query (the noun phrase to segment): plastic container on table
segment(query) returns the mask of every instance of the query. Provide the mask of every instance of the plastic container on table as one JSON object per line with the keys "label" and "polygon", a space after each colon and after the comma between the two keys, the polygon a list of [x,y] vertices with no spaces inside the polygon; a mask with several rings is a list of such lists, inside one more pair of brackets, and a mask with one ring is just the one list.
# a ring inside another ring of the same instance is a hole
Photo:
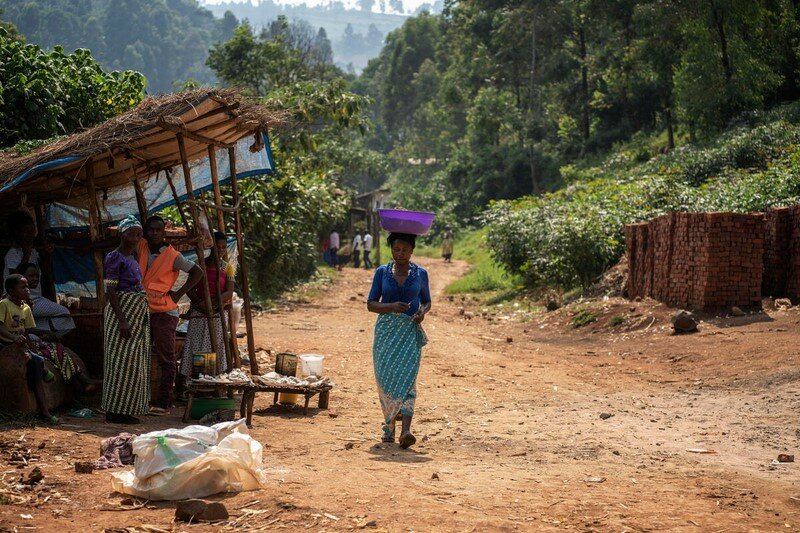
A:
{"label": "plastic container on table", "polygon": [[200,374],[211,375],[217,375],[216,360],[216,353],[212,352],[207,353],[195,353],[192,357],[192,373],[191,377],[194,379],[198,378]]}
{"label": "plastic container on table", "polygon": [[378,209],[378,213],[380,218],[382,228],[387,231],[397,233],[404,233],[416,235],[423,235],[427,234],[431,227],[435,217],[435,213],[426,212],[389,209]]}
{"label": "plastic container on table", "polygon": [[307,377],[312,375],[319,377],[323,376],[324,356],[316,354],[303,354],[298,357],[300,370],[300,377]]}

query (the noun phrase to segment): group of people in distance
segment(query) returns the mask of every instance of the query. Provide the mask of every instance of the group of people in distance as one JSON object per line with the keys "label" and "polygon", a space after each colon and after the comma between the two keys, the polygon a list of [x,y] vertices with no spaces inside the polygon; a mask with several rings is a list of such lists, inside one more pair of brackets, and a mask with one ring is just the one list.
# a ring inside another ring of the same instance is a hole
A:
{"label": "group of people in distance", "polygon": [[[194,353],[218,352],[218,347],[212,346],[207,314],[216,313],[212,327],[216,327],[218,343],[224,342],[217,298],[212,298],[212,310],[207,308],[200,282],[203,270],[165,241],[165,220],[158,216],[151,216],[142,224],[133,214],[118,223],[119,244],[105,257],[103,277],[107,298],[104,314],[104,356],[101,406],[109,423],[139,423],[138,415],[165,415],[173,403],[178,363],[175,352],[177,327],[179,322],[177,302],[186,294],[192,304],[188,314],[187,337],[182,355],[181,374],[188,377],[191,373],[191,358]],[[27,213],[15,213],[9,223],[13,243],[5,258],[5,297],[0,303],[0,345],[18,344],[24,348],[27,359],[26,380],[35,397],[40,414],[51,423],[57,424],[59,419],[49,412],[45,403],[42,384],[55,378],[44,366],[45,358],[53,363],[66,382],[73,382],[86,393],[97,389],[99,383],[90,379],[80,358],[62,345],[58,340],[75,327],[68,309],[42,296],[39,287],[40,252],[33,247],[37,233],[35,224]],[[222,259],[217,266],[210,252],[204,262],[212,295],[220,291],[224,306],[232,300],[234,279],[233,267]],[[158,389],[151,404],[151,361],[154,357],[160,370]],[[219,258],[227,258],[227,237],[218,231],[213,237]],[[181,272],[186,272],[186,280],[179,288],[172,290]],[[52,244],[41,247],[43,255],[52,253]],[[226,363],[222,357],[220,363],[224,372]]]}
{"label": "group of people in distance", "polygon": [[[363,268],[372,270],[373,266],[370,256],[373,245],[373,238],[371,234],[364,230],[356,230],[351,246],[352,250],[351,255],[354,268],[359,268],[363,258]],[[326,263],[338,270],[342,270],[342,268],[346,262],[339,257],[339,252],[341,248],[341,238],[339,233],[334,228],[331,232],[328,238],[323,241],[322,246],[323,257]]]}

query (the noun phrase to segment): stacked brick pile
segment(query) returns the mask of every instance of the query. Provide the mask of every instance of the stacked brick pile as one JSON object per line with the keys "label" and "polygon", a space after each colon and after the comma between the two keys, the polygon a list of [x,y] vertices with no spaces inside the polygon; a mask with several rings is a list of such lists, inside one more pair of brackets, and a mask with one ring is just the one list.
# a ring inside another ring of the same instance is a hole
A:
{"label": "stacked brick pile", "polygon": [[627,291],[628,297],[632,299],[638,297],[644,298],[651,293],[652,281],[652,254],[648,255],[648,251],[652,250],[649,244],[649,225],[645,223],[626,225],[624,229],[629,267]]}
{"label": "stacked brick pile", "polygon": [[766,211],[765,225],[764,272],[762,286],[762,296],[782,296],[786,295],[790,253],[790,247],[792,240],[792,208],[779,208]]}
{"label": "stacked brick pile", "polygon": [[711,310],[733,306],[747,307],[760,304],[764,243],[764,215],[721,213],[671,213],[642,224],[626,226],[629,267],[628,297],[648,296],[672,306]]}
{"label": "stacked brick pile", "polygon": [[[781,293],[777,293],[773,296],[785,296],[796,300],[800,298],[800,205],[796,205],[788,208],[788,212],[786,224],[782,227],[785,233],[783,237],[776,241],[781,242],[789,241],[785,249],[777,248],[774,251],[770,249],[770,255],[778,258],[778,264],[783,266],[779,269],[779,272],[785,270],[786,280],[785,292]],[[771,273],[771,277],[777,277],[775,274]]]}

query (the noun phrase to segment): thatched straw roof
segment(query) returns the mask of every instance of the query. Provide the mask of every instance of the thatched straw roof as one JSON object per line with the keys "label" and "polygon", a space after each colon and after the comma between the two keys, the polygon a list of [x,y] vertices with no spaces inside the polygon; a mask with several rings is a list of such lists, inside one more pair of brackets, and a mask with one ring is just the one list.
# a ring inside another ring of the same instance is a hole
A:
{"label": "thatched straw roof", "polygon": [[283,123],[283,114],[246,100],[235,90],[210,90],[206,89],[149,97],[134,109],[86,131],[74,134],[43,146],[28,154],[22,155],[0,151],[0,206],[9,206],[25,193],[30,204],[56,201],[79,204],[86,199],[86,169],[91,160],[96,190],[105,190],[132,182],[135,177],[145,179],[163,169],[180,166],[181,162],[176,133],[183,133],[188,161],[207,157],[208,146],[226,147],[247,136],[265,130]]}

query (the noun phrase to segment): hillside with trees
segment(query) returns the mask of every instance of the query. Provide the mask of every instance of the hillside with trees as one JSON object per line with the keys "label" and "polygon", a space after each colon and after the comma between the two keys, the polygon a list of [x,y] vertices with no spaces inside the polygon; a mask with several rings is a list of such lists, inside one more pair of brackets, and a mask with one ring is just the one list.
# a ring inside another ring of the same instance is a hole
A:
{"label": "hillside with trees", "polygon": [[58,45],[68,52],[81,48],[89,49],[103,68],[114,70],[135,70],[143,73],[148,79],[147,92],[152,93],[169,92],[189,79],[209,85],[215,82],[213,74],[205,64],[208,50],[214,43],[230,38],[239,22],[231,13],[223,13],[219,19],[192,0],[0,0],[3,20],[13,23],[29,42],[48,50]]}
{"label": "hillside with trees", "polygon": [[[542,2],[463,0],[447,3],[442,15],[420,14],[389,35],[381,54],[370,63],[353,87],[376,100],[372,115],[377,126],[369,144],[391,158],[389,182],[395,203],[438,212],[440,224],[490,224],[490,243],[498,259],[533,285],[552,284],[568,288],[588,283],[620,256],[622,224],[668,210],[755,209],[796,199],[798,193],[794,162],[797,117],[794,107],[775,108],[796,100],[800,94],[798,71],[799,15],[796,3],[713,0],[708,2],[564,0]],[[511,203],[499,203],[486,213],[492,202],[521,198]],[[758,195],[759,186],[776,196]]]}

